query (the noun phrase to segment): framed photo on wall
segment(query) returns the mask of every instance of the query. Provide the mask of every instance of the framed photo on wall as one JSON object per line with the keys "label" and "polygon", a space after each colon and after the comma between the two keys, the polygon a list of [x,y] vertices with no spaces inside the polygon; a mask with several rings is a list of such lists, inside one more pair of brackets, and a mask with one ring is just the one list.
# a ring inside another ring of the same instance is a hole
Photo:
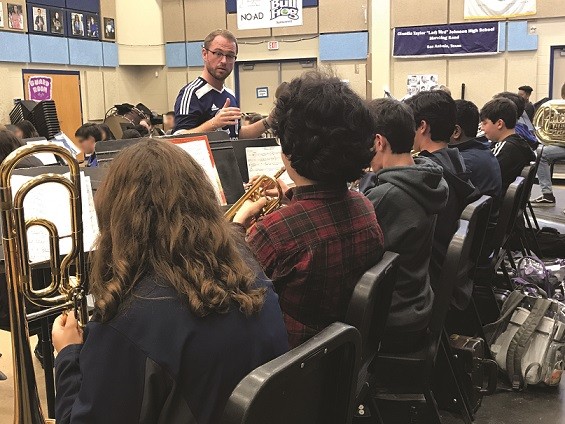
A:
{"label": "framed photo on wall", "polygon": [[114,40],[115,38],[115,20],[112,18],[103,17],[104,25],[104,35],[106,39]]}
{"label": "framed photo on wall", "polygon": [[3,4],[4,3],[0,2],[0,28],[4,28],[4,13]]}
{"label": "framed photo on wall", "polygon": [[100,30],[99,19],[98,15],[88,14],[86,16],[86,36],[89,38],[99,39],[100,37]]}
{"label": "framed photo on wall", "polygon": [[49,9],[50,33],[56,35],[65,35],[65,20],[64,16],[65,16],[63,9]]}
{"label": "framed photo on wall", "polygon": [[47,33],[47,9],[33,6],[32,9],[32,21],[30,24],[28,21],[29,27],[33,28],[33,31]]}
{"label": "framed photo on wall", "polygon": [[85,37],[85,30],[84,13],[72,12],[70,14],[70,35],[77,37]]}
{"label": "framed photo on wall", "polygon": [[7,3],[8,13],[8,26],[10,29],[21,30],[23,31],[24,27],[23,5],[19,4],[15,4]]}

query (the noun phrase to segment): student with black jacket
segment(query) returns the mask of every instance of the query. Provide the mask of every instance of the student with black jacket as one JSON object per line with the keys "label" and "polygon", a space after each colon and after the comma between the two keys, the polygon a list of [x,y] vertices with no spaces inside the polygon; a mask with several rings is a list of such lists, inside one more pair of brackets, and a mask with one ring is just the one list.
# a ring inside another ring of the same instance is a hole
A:
{"label": "student with black jacket", "polygon": [[[446,206],[439,214],[435,231],[433,247],[430,263],[430,276],[433,285],[438,281],[450,241],[457,229],[460,216],[466,206],[479,197],[479,193],[471,183],[462,157],[457,149],[448,147],[449,140],[454,131],[456,123],[456,106],[454,100],[444,91],[437,90],[428,92],[421,92],[405,101],[413,111],[416,127],[416,131],[414,139],[414,150],[419,151],[419,156],[427,157],[443,168],[443,175],[449,187],[449,193]],[[457,288],[454,292],[454,304],[461,308],[465,308],[471,294],[467,286],[461,293]]]}
{"label": "student with black jacket", "polygon": [[492,142],[491,148],[500,165],[502,180],[502,197],[506,192],[508,187],[521,173],[524,167],[535,161],[535,154],[524,139],[515,132],[514,128],[516,124],[517,116],[517,112],[516,105],[510,100],[506,98],[500,97],[487,102],[483,107],[480,112],[481,127],[487,139]]}
{"label": "student with black jacket", "polygon": [[100,228],[97,248],[92,254],[91,290],[96,302],[95,316],[82,334],[72,313],[58,318],[53,325],[53,343],[58,353],[55,364],[56,384],[56,418],[58,424],[73,423],[218,423],[229,396],[240,380],[255,368],[285,352],[288,346],[287,335],[277,297],[270,282],[253,259],[250,251],[225,219],[216,199],[216,194],[204,171],[192,157],[170,143],[149,139],[125,150],[116,158],[95,199]]}
{"label": "student with black jacket", "polygon": [[376,123],[375,150],[376,154],[371,163],[373,173],[367,174],[361,182],[360,189],[372,202],[384,236],[384,249],[400,254],[400,262],[382,349],[391,352],[402,352],[415,349],[424,342],[433,304],[433,293],[430,283],[428,270],[437,215],[447,204],[448,186],[442,175],[442,168],[429,159],[422,157],[412,158],[411,153],[415,130],[414,120],[411,110],[405,105],[393,99],[380,99],[372,102],[369,107]]}

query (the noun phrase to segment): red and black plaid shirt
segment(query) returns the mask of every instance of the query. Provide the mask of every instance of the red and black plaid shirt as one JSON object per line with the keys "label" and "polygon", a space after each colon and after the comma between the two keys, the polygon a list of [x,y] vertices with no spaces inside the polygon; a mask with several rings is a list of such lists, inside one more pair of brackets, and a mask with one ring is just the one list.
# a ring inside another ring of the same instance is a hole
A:
{"label": "red and black plaid shirt", "polygon": [[364,272],[379,261],[383,252],[383,235],[376,218],[373,205],[361,194],[351,191],[344,184],[339,186],[316,185],[298,187],[290,191],[287,197],[291,198],[289,205],[264,217],[253,228],[248,238],[251,248],[268,276],[272,279],[279,296],[291,347],[297,346],[335,321],[343,320],[354,287]]}

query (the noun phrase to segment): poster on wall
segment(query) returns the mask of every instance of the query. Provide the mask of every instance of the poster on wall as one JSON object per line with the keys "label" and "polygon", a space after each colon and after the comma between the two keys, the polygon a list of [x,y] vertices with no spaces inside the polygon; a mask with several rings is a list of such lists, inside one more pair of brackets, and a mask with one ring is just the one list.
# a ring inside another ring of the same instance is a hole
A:
{"label": "poster on wall", "polygon": [[20,30],[24,30],[24,25],[23,6],[21,5],[7,3],[8,13],[8,25],[10,29]]}
{"label": "poster on wall", "polygon": [[62,9],[49,9],[50,23],[50,33],[58,35],[64,35],[65,30],[64,29],[64,13]]}
{"label": "poster on wall", "polygon": [[0,2],[0,28],[3,28],[4,26],[4,22],[3,18],[4,14],[3,8],[3,4],[4,3]]}
{"label": "poster on wall", "polygon": [[499,36],[499,22],[481,22],[479,23],[469,23],[427,26],[407,27],[398,27],[394,29],[394,38],[393,57],[424,57],[485,54],[498,54]]}
{"label": "poster on wall", "polygon": [[99,39],[100,37],[99,24],[99,19],[97,15],[86,15],[87,29],[87,37],[92,38]]}
{"label": "poster on wall", "polygon": [[481,19],[504,18],[533,15],[536,14],[536,0],[465,0],[464,5],[464,19]]}
{"label": "poster on wall", "polygon": [[77,13],[73,12],[74,13],[70,13],[71,21],[71,33],[73,36],[80,37],[84,37],[85,33],[84,16],[85,15],[81,13]]}
{"label": "poster on wall", "polygon": [[407,95],[412,96],[421,92],[426,91],[430,91],[438,86],[438,74],[420,74],[418,75],[408,75],[407,80]]}
{"label": "poster on wall", "polygon": [[28,81],[28,88],[29,100],[37,101],[38,102],[52,99],[52,78],[47,76],[31,76]]}
{"label": "poster on wall", "polygon": [[32,10],[32,18],[33,30],[37,32],[47,32],[47,12],[45,8],[33,7]]}
{"label": "poster on wall", "polygon": [[113,18],[108,18],[104,17],[103,19],[104,23],[104,35],[106,39],[114,40],[115,38],[115,22]]}
{"label": "poster on wall", "polygon": [[239,30],[299,26],[303,25],[303,4],[302,0],[237,0],[237,24]]}

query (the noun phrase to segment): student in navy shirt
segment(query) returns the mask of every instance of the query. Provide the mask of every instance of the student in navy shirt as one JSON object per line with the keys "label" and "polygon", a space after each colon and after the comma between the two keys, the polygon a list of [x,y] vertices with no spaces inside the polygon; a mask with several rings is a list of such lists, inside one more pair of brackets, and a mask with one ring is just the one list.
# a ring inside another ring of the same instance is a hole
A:
{"label": "student in navy shirt", "polygon": [[87,161],[86,167],[97,167],[98,164],[95,152],[95,146],[97,142],[102,140],[103,135],[98,125],[91,123],[84,124],[76,131],[75,136],[79,142],[82,150],[85,156],[85,160]]}
{"label": "student in navy shirt", "polygon": [[116,158],[95,199],[100,228],[97,249],[92,253],[91,292],[95,299],[95,314],[82,333],[73,314],[59,316],[53,325],[53,342],[58,354],[55,365],[56,381],[56,418],[58,424],[75,423],[188,423],[199,424],[218,423],[228,398],[235,387],[250,371],[285,352],[288,347],[287,336],[279,303],[271,282],[267,279],[243,241],[224,217],[211,184],[197,162],[173,144],[153,139],[146,139],[126,149]]}
{"label": "student in navy shirt", "polygon": [[272,121],[270,116],[254,124],[241,128],[241,121],[242,115],[234,92],[224,86],[224,82],[233,70],[238,51],[238,46],[236,38],[229,30],[216,30],[206,37],[202,50],[202,57],[205,64],[202,75],[181,89],[176,100],[174,109],[175,117],[175,127],[173,132],[177,134],[188,133],[210,132],[221,130],[228,132],[231,138],[257,138],[271,127]]}

